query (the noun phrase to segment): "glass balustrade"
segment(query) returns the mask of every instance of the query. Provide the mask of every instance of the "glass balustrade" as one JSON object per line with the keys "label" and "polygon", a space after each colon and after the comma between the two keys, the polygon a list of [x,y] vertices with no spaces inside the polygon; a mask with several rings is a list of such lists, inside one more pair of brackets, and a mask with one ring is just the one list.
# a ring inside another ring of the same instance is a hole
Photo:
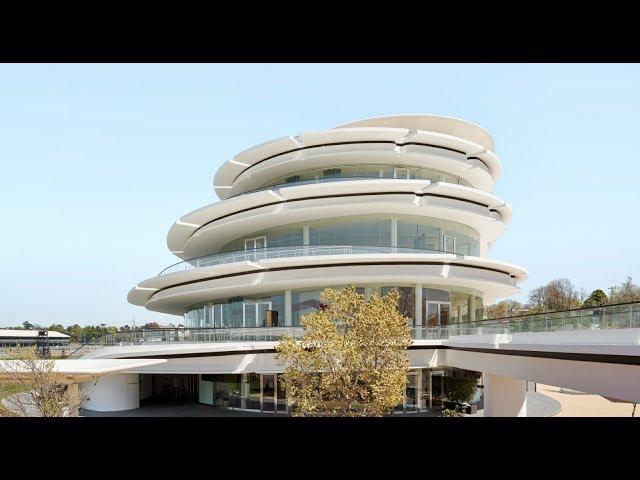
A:
{"label": "glass balustrade", "polygon": [[510,333],[527,332],[541,332],[565,330],[591,330],[633,328],[640,328],[640,302],[618,304],[554,312],[548,312],[495,319],[489,319],[463,324],[470,328],[483,327],[508,328]]}
{"label": "glass balustrade", "polygon": [[413,166],[399,165],[361,164],[347,165],[341,164],[289,173],[266,182],[256,188],[241,193],[240,195],[250,194],[258,191],[300,185],[355,180],[370,180],[374,179],[383,180],[387,179],[418,180],[428,180],[432,182],[443,182],[470,187],[474,187],[468,182],[456,175],[434,169]]}
{"label": "glass balustrade", "polygon": [[275,247],[245,250],[199,257],[174,264],[160,272],[158,276],[199,268],[237,262],[256,261],[273,258],[283,258],[328,255],[384,254],[405,253],[405,254],[454,253],[446,250],[380,246],[326,245],[328,246],[309,246]]}
{"label": "glass balustrade", "polygon": [[[508,334],[524,332],[547,332],[573,330],[597,330],[631,328],[640,328],[640,302],[634,302],[572,311],[554,312],[502,319],[480,321],[432,327],[426,326],[416,326],[411,328],[412,338],[416,340],[445,340],[457,336],[487,334]],[[167,344],[173,342],[188,343],[247,342],[278,342],[284,334],[297,339],[303,338],[303,327],[275,327],[249,328],[168,328],[122,332],[103,336],[88,345],[96,347],[121,346],[143,344]]]}

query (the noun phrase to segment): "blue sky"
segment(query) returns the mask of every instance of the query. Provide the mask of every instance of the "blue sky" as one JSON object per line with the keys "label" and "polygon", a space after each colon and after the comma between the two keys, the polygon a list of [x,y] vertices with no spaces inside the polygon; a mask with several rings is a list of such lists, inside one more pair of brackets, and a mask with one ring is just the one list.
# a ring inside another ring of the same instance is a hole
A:
{"label": "blue sky", "polygon": [[639,161],[640,65],[510,65],[506,64],[254,65],[20,65],[0,64],[0,211],[4,224],[0,235],[1,279],[0,326],[30,323],[95,324],[168,323],[176,318],[127,304],[126,293],[134,285],[178,260],[165,247],[166,232],[174,220],[192,210],[216,200],[211,181],[217,167],[241,150],[270,139],[307,130],[323,129],[366,117],[402,113],[431,113],[460,117],[477,123],[493,134],[504,171],[494,192],[512,205],[515,217],[492,251],[490,256],[525,266],[531,274],[517,299],[525,301],[529,290],[554,278],[567,277],[587,291],[616,285],[630,275],[640,282]]}

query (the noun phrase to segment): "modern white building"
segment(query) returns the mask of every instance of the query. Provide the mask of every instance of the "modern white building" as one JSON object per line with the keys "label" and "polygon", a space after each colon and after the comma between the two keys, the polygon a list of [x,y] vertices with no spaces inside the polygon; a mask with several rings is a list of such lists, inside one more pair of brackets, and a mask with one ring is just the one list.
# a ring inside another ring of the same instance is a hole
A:
{"label": "modern white building", "polygon": [[[414,341],[409,350],[411,368],[401,412],[441,407],[443,395],[443,377],[482,375],[486,416],[521,416],[526,414],[526,380],[560,385],[626,400],[640,399],[639,331],[554,332],[567,326],[545,321],[546,333],[513,333],[503,326],[482,324],[484,304],[518,292],[518,283],[528,277],[524,268],[490,257],[491,248],[512,217],[510,205],[491,193],[502,169],[492,137],[480,127],[464,120],[433,115],[399,115],[358,121],[332,129],[289,135],[245,150],[223,165],[214,176],[214,188],[221,200],[183,215],[169,230],[167,247],[182,260],[133,287],[127,300],[151,310],[185,317],[174,322],[186,328],[116,334],[104,339],[101,346],[84,354],[84,359],[161,359],[166,360],[100,379],[86,408],[102,411],[138,407],[141,399],[162,395],[221,407],[286,413],[289,399],[277,377],[281,370],[274,360],[275,347],[283,332],[300,336],[299,317],[321,306],[320,293],[324,288],[355,284],[366,297],[398,287],[401,295],[399,307],[411,324]],[[618,311],[619,328],[640,326],[640,311]],[[589,312],[589,326],[604,325],[596,312]],[[588,375],[601,370],[605,380]]]}
{"label": "modern white building", "polygon": [[[167,360],[99,381],[109,383],[108,388],[99,387],[86,407],[97,410],[117,410],[121,404],[133,409],[142,399],[163,393],[221,407],[277,412],[287,411],[287,397],[278,378],[279,367],[274,361],[275,346],[282,333],[300,334],[299,317],[319,307],[322,289],[356,284],[366,297],[398,287],[401,295],[399,307],[413,328],[414,343],[409,351],[412,365],[402,411],[415,411],[441,406],[443,375],[464,375],[471,370],[485,373],[485,411],[490,415],[525,415],[525,380],[544,381],[544,374],[563,372],[571,384],[572,373],[549,365],[538,368],[543,377],[510,371],[514,356],[504,353],[504,345],[516,346],[519,336],[489,335],[473,323],[473,333],[464,324],[483,319],[483,305],[518,292],[518,284],[528,276],[522,267],[490,257],[491,248],[513,215],[508,203],[491,193],[502,169],[492,137],[481,127],[463,120],[435,115],[399,115],[362,120],[325,130],[290,135],[249,148],[224,164],[214,176],[214,189],[221,200],[188,213],[172,224],[167,237],[168,248],[182,260],[132,288],[127,300],[150,310],[183,316],[184,329],[112,335],[103,347],[86,353],[83,358],[154,358]],[[545,338],[536,337],[527,348],[545,350]],[[540,355],[531,355],[530,362],[540,361]]]}
{"label": "modern white building", "polygon": [[245,150],[223,165],[215,175],[214,189],[222,200],[182,216],[170,229],[167,240],[169,249],[183,260],[135,286],[130,292],[127,300],[146,309],[185,316],[184,327],[235,328],[266,328],[268,311],[275,326],[297,326],[301,315],[317,307],[322,288],[356,283],[367,295],[399,286],[402,296],[402,309],[415,326],[434,326],[482,319],[483,303],[518,292],[517,283],[526,277],[526,270],[512,264],[489,258],[490,249],[511,218],[511,207],[491,193],[502,168],[489,133],[467,121],[433,115],[403,115],[359,121],[332,129],[284,137]]}
{"label": "modern white building", "polygon": [[484,416],[526,416],[527,381],[559,386],[640,404],[640,302],[483,322],[484,305],[515,293],[527,274],[524,268],[490,257],[491,248],[511,218],[511,207],[491,193],[502,168],[491,136],[479,126],[462,120],[434,115],[401,115],[363,120],[335,128],[280,138],[243,151],[223,165],[215,175],[214,187],[221,200],[184,215],[168,230],[167,247],[182,260],[132,288],[127,300],[150,310],[176,315],[175,328],[125,332],[108,335],[74,353],[80,360],[65,360],[59,367],[90,393],[87,409],[101,412],[138,409],[142,400],[164,397],[221,407],[275,413],[288,412],[288,395],[279,379],[280,368],[274,360],[275,348],[283,332],[299,337],[301,316],[321,306],[320,293],[324,288],[355,284],[365,297],[397,288],[401,293],[399,308],[412,325],[413,344],[408,348],[410,367],[404,401],[397,411],[410,412],[441,408],[446,377],[471,377],[482,382]]}

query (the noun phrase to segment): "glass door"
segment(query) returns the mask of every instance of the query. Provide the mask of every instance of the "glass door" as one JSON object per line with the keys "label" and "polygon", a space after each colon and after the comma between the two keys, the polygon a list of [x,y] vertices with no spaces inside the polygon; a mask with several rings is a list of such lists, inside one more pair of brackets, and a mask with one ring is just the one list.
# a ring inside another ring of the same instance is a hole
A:
{"label": "glass door", "polygon": [[266,240],[266,236],[259,236],[261,237],[256,237],[245,240],[245,248],[246,256],[248,260],[258,260],[265,257],[264,249],[267,247]]}
{"label": "glass door", "polygon": [[249,328],[264,327],[266,323],[267,310],[271,310],[272,305],[270,301],[258,301],[254,302],[244,302],[243,319],[243,327]]}
{"label": "glass door", "polygon": [[439,304],[439,315],[440,325],[448,325],[449,323],[450,314],[451,308],[451,304],[447,302],[443,302]]}
{"label": "glass door", "polygon": [[439,307],[439,302],[435,302],[427,301],[426,304],[426,326],[430,327],[434,327],[438,325],[440,316]]}
{"label": "glass door", "polygon": [[275,374],[262,374],[261,377],[262,402],[261,409],[264,412],[275,412],[276,406]]}
{"label": "glass door", "polygon": [[394,178],[399,179],[410,179],[410,172],[408,168],[394,168]]}
{"label": "glass door", "polygon": [[456,249],[456,238],[453,236],[444,234],[442,235],[442,239],[443,251],[444,251],[448,253],[455,253]]}
{"label": "glass door", "polygon": [[430,327],[434,327],[442,325],[448,325],[451,309],[451,303],[449,302],[426,301],[425,304],[426,326]]}
{"label": "glass door", "polygon": [[286,390],[284,382],[280,380],[279,374],[276,378],[276,386],[277,396],[276,400],[277,406],[277,412],[287,412],[287,399]]}
{"label": "glass door", "polygon": [[261,406],[261,381],[260,374],[252,373],[242,374],[240,391],[241,397],[240,408],[250,410],[260,410]]}
{"label": "glass door", "polygon": [[419,390],[420,386],[419,377],[419,372],[410,372],[407,377],[407,382],[405,396],[405,402],[404,407],[405,411],[415,411],[419,410]]}

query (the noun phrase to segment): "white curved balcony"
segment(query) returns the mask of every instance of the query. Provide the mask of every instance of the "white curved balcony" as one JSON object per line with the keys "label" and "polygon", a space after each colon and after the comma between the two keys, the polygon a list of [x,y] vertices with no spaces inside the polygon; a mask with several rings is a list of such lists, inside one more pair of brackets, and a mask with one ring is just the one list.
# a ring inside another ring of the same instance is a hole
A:
{"label": "white curved balcony", "polygon": [[299,222],[367,214],[414,215],[444,219],[464,224],[479,232],[485,243],[492,243],[502,233],[512,214],[510,206],[494,195],[472,188],[440,182],[432,183],[428,180],[368,179],[293,186],[260,191],[239,196],[200,208],[180,218],[170,229],[167,238],[167,245],[172,252],[184,259],[198,257],[219,249],[229,241],[252,232],[267,228]]}
{"label": "white curved balcony", "polygon": [[[382,179],[389,178],[412,178],[463,184],[488,192],[493,190],[495,181],[488,166],[478,157],[467,157],[461,152],[419,144],[409,144],[400,146],[394,143],[366,143],[325,145],[287,152],[265,159],[243,170],[235,179],[231,187],[226,189],[226,195],[219,197],[224,199],[258,189],[265,183],[272,183],[275,179],[315,171],[317,177],[322,178],[325,170],[341,169],[346,176],[349,170],[367,171],[366,176],[374,176]],[[411,176],[406,176],[407,169],[411,172]]]}
{"label": "white curved balcony", "polygon": [[261,253],[262,258],[255,258],[252,253],[215,256],[209,260],[205,258],[177,264],[158,276],[143,281],[130,290],[128,297],[129,302],[152,310],[181,315],[189,305],[241,295],[256,295],[288,289],[323,288],[329,285],[365,284],[410,285],[419,283],[476,289],[488,300],[518,293],[517,283],[527,278],[528,273],[521,267],[492,259],[413,249],[396,249],[392,247],[363,247],[343,246],[307,247]]}
{"label": "white curved balcony", "polygon": [[485,130],[469,122],[453,118],[429,115],[401,115],[382,119],[369,119],[332,129],[301,133],[295,136],[291,135],[257,145],[238,154],[219,169],[214,178],[214,185],[216,192],[221,199],[229,198],[236,181],[259,165],[281,156],[290,155],[289,158],[278,158],[273,164],[293,158],[304,159],[307,150],[311,148],[343,145],[347,146],[345,153],[351,150],[358,150],[359,146],[369,143],[386,144],[390,149],[410,147],[423,147],[458,153],[463,159],[478,160],[485,165],[494,181],[499,177],[501,170],[500,160],[493,152],[493,141]]}
{"label": "white curved balcony", "polygon": [[381,254],[387,254],[410,253],[414,254],[437,253],[457,253],[452,251],[440,250],[433,250],[384,246],[324,245],[304,246],[276,247],[237,251],[204,256],[176,263],[162,270],[157,276],[161,276],[173,273],[188,271],[195,268],[200,268],[239,262],[257,262],[265,259],[336,255]]}

